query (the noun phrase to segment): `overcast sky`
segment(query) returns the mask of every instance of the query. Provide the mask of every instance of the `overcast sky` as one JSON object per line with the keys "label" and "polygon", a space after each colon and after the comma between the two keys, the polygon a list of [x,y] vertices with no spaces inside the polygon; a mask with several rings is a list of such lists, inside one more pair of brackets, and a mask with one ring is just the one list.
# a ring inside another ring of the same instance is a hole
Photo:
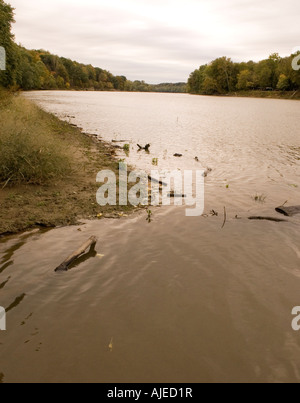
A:
{"label": "overcast sky", "polygon": [[283,56],[290,55],[295,47],[300,47],[300,0],[134,0],[5,0],[16,8],[16,23],[13,28],[17,42],[30,49],[44,49],[58,55],[106,69],[117,75],[125,75],[132,80],[138,79],[151,83],[186,81],[190,73],[201,65],[221,56],[229,56],[235,61],[260,60],[275,52],[279,52]]}

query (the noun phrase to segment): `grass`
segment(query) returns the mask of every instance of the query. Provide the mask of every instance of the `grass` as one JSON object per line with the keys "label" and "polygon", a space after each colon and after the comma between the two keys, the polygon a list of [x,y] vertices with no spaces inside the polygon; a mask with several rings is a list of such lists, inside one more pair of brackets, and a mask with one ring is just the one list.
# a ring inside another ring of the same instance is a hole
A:
{"label": "grass", "polygon": [[63,144],[59,138],[53,136],[49,127],[41,117],[41,112],[36,106],[25,99],[18,96],[7,95],[4,103],[3,93],[0,111],[1,130],[0,135],[0,183],[4,186],[14,184],[28,183],[37,184],[44,184],[53,178],[62,177],[70,172],[70,157]]}

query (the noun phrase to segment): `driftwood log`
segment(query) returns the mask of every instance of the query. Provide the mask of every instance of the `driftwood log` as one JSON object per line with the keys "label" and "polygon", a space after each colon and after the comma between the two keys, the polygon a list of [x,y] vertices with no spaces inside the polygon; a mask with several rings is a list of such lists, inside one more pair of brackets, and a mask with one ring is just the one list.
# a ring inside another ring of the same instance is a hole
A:
{"label": "driftwood log", "polygon": [[273,217],[254,216],[247,218],[250,220],[264,220],[276,222],[287,222],[287,220],[283,219],[281,219]]}
{"label": "driftwood log", "polygon": [[84,254],[87,249],[93,246],[97,243],[97,237],[95,236],[91,236],[93,237],[90,237],[88,241],[87,241],[83,244],[66,259],[55,269],[55,272],[63,271],[67,271],[69,266],[77,259]]}
{"label": "driftwood log", "polygon": [[286,216],[293,216],[297,214],[300,214],[300,205],[298,206],[293,206],[289,207],[281,206],[275,209],[277,212]]}

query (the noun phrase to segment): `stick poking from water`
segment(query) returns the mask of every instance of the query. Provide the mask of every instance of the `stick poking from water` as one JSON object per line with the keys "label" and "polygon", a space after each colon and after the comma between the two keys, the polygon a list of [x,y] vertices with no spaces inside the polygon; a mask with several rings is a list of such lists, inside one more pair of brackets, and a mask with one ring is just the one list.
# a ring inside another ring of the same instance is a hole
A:
{"label": "stick poking from water", "polygon": [[223,229],[225,225],[227,220],[227,215],[226,208],[224,205],[224,223],[223,221],[222,229]]}

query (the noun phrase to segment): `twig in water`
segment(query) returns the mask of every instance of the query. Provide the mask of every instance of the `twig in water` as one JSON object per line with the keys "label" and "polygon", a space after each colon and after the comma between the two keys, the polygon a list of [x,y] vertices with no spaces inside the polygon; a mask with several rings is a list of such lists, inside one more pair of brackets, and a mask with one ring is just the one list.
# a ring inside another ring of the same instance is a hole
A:
{"label": "twig in water", "polygon": [[227,215],[226,208],[224,205],[224,223],[223,221],[222,229],[223,229],[225,225],[227,220]]}

